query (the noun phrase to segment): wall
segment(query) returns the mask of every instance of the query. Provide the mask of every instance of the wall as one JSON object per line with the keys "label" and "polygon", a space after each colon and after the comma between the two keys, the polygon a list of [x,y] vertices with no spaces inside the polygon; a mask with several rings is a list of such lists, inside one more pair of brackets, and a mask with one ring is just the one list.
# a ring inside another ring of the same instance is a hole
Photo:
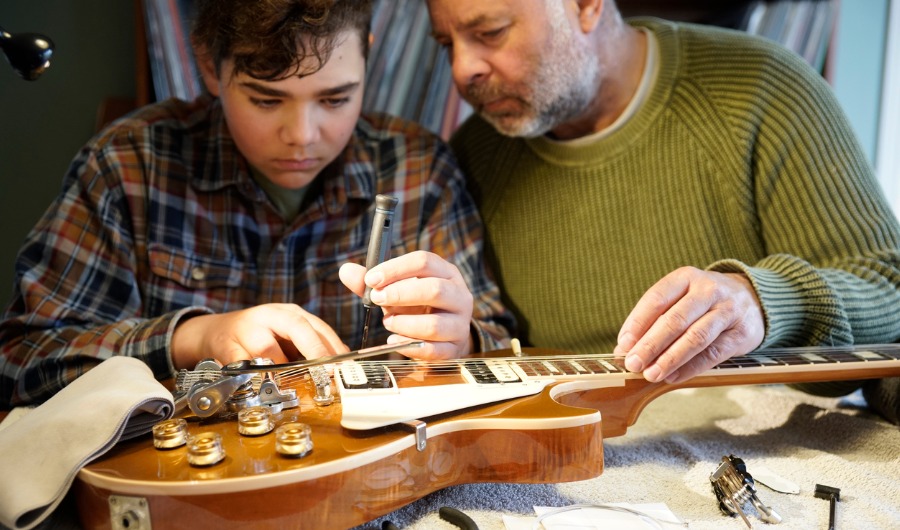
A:
{"label": "wall", "polygon": [[874,164],[881,106],[881,83],[886,43],[889,0],[867,0],[850,2],[846,0],[841,2],[840,14],[837,22],[833,78],[834,91],[850,120],[869,160]]}
{"label": "wall", "polygon": [[56,45],[50,68],[37,81],[25,81],[14,72],[4,58],[0,59],[0,306],[5,306],[11,295],[14,258],[24,237],[59,190],[62,177],[75,153],[94,133],[96,113],[101,102],[106,96],[134,97],[135,87],[134,2],[119,0],[3,0],[0,4],[0,26],[8,32],[37,32],[49,36]]}
{"label": "wall", "polygon": [[880,118],[876,166],[881,184],[896,214],[900,215],[900,152],[897,148],[900,143],[900,0],[892,0],[890,8],[888,27],[888,41],[886,47],[884,82],[882,86],[882,109]]}

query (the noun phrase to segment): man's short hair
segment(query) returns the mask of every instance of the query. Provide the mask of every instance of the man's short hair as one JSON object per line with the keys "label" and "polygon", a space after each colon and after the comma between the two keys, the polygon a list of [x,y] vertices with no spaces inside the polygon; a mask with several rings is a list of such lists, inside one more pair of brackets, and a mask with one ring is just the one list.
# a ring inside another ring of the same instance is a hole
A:
{"label": "man's short hair", "polygon": [[200,53],[209,54],[218,72],[223,60],[233,59],[233,74],[244,73],[256,79],[271,81],[283,79],[294,75],[303,76],[315,73],[327,62],[333,50],[340,44],[339,37],[346,31],[356,32],[360,38],[363,56],[367,58],[369,43],[369,29],[372,13],[372,0],[198,0],[196,16],[191,35],[195,47]]}

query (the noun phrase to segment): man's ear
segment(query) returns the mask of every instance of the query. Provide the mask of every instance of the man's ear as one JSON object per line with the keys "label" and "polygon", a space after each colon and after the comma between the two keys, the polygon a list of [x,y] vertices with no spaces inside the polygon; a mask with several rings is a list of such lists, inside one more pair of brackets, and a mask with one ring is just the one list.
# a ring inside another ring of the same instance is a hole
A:
{"label": "man's ear", "polygon": [[194,50],[198,68],[202,79],[209,93],[216,97],[219,97],[219,78],[216,66],[212,57],[207,51],[205,47],[194,44]]}
{"label": "man's ear", "polygon": [[604,0],[576,0],[579,10],[578,18],[581,29],[586,34],[592,32],[597,26],[601,19],[604,6]]}

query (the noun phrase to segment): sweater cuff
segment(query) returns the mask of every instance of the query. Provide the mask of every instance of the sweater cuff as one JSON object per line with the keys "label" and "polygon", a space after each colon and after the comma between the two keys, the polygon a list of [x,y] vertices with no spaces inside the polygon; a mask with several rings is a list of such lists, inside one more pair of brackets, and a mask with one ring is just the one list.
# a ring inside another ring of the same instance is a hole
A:
{"label": "sweater cuff", "polygon": [[755,290],[761,304],[765,321],[766,333],[760,348],[795,345],[840,344],[852,344],[852,335],[844,322],[842,304],[816,269],[808,262],[792,256],[777,255],[766,258],[755,266],[750,266],[740,261],[731,259],[718,261],[707,267],[708,271],[724,273],[742,273],[747,276]]}

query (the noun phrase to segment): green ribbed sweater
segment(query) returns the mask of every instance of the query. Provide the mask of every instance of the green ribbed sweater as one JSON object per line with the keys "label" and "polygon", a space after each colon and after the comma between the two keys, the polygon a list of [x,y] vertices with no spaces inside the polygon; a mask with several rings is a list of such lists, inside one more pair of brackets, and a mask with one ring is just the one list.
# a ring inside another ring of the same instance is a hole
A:
{"label": "green ribbed sweater", "polygon": [[467,120],[452,141],[484,219],[489,247],[488,257],[509,305],[519,318],[519,336],[527,344],[586,353],[611,353],[621,324],[642,294],[664,275],[685,264],[715,271],[747,272],[761,299],[766,319],[765,347],[775,346],[895,342],[900,336],[900,229],[845,118],[825,80],[796,56],[772,43],[733,31],[647,19],[630,21],[653,30],[661,48],[658,80],[641,109],[619,130],[591,145],[578,147],[539,139],[504,138],[478,117]]}

